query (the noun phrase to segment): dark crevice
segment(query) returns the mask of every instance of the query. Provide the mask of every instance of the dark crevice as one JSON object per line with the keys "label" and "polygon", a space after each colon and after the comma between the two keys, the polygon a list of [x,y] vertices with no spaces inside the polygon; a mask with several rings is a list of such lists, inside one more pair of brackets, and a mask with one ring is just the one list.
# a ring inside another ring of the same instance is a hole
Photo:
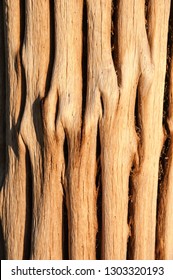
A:
{"label": "dark crevice", "polygon": [[96,175],[96,179],[97,197],[97,213],[98,229],[96,237],[96,259],[99,260],[101,259],[101,240],[102,222],[102,184],[101,175],[102,177],[101,170],[101,145],[100,138],[99,125],[98,123],[97,133],[96,152],[96,168],[97,166]]}
{"label": "dark crevice", "polygon": [[148,24],[149,10],[149,0],[145,0],[145,11],[144,9],[145,15],[145,26],[146,32],[148,35]]}
{"label": "dark crevice", "polygon": [[[41,101],[40,97],[37,97],[34,102],[32,107],[33,119],[34,128],[35,128],[36,137],[41,149],[42,152],[43,150],[43,143],[44,145],[43,138],[43,126],[42,115],[41,111],[42,109],[41,105]],[[43,154],[42,155],[43,157]]]}
{"label": "dark crevice", "polygon": [[69,236],[68,235],[68,215],[66,203],[66,196],[64,191],[63,202],[63,213],[62,217],[63,219],[63,229],[62,227],[63,235],[63,241],[62,239],[63,245],[63,260],[69,260],[68,241]]}
{"label": "dark crevice", "polygon": [[68,142],[66,134],[65,135],[64,144],[63,148],[64,154],[65,168],[65,172],[66,174],[68,163],[68,157],[69,159],[68,150]]}
{"label": "dark crevice", "polygon": [[140,141],[141,137],[141,128],[142,130],[141,123],[141,117],[140,119],[141,113],[141,102],[138,89],[137,87],[136,93],[135,108],[135,113],[134,111],[135,117],[135,127],[136,133]]}
{"label": "dark crevice", "polygon": [[[19,132],[22,118],[24,112],[26,101],[26,81],[25,70],[22,61],[22,49],[24,41],[25,35],[25,1],[20,1],[20,46],[19,55],[16,59],[17,68],[18,68],[18,65],[20,65],[21,69],[17,69],[17,75],[18,73],[19,75],[19,71],[21,71],[21,99],[20,110],[18,118],[16,125],[17,132]],[[20,79],[20,76],[19,77]]]}
{"label": "dark crevice", "polygon": [[84,0],[83,9],[83,18],[82,27],[83,37],[82,35],[83,41],[82,58],[82,78],[83,82],[82,95],[82,128],[83,128],[85,112],[86,108],[86,104],[87,88],[87,39],[88,35],[87,18],[87,9],[86,0]]}
{"label": "dark crevice", "polygon": [[118,55],[118,13],[119,1],[121,0],[113,0],[112,3],[112,12],[111,29],[111,46],[112,56],[116,73],[117,73],[118,84],[120,87],[121,81],[121,74],[119,66]]}
{"label": "dark crevice", "polygon": [[53,71],[55,56],[55,16],[54,1],[50,0],[50,5],[49,3],[50,11],[49,9],[50,15],[49,14],[50,23],[49,21],[50,27],[50,50],[49,63],[48,67],[46,83],[45,92],[45,97],[46,97],[48,93],[50,88],[51,82]]}
{"label": "dark crevice", "polygon": [[134,200],[133,202],[134,192],[133,194],[134,190],[132,180],[134,169],[135,171],[135,166],[133,165],[131,169],[130,175],[129,178],[129,190],[128,199],[129,197],[128,206],[128,217],[129,235],[127,245],[127,254],[126,256],[127,260],[133,260],[134,258],[134,223],[133,225],[134,217]]}
{"label": "dark crevice", "polygon": [[9,145],[11,146],[16,157],[19,158],[19,150],[18,139],[18,135],[17,126],[15,124],[14,122],[10,131],[11,135],[10,133]]}
{"label": "dark crevice", "polygon": [[[99,122],[98,123],[97,128],[97,132],[96,147],[96,157],[97,169],[97,175],[101,176],[100,175],[100,173],[98,173],[98,171],[101,171],[101,146],[100,137]],[[98,185],[97,176],[96,177],[96,186]]]}
{"label": "dark crevice", "polygon": [[31,248],[31,244],[32,226],[32,213],[33,205],[32,198],[33,194],[32,187],[33,189],[32,174],[32,170],[30,157],[28,148],[26,146],[26,153],[25,157],[26,167],[26,214],[25,225],[24,244],[23,260],[29,260],[30,258]]}
{"label": "dark crevice", "polygon": [[[157,220],[156,233],[156,243],[155,248],[156,259],[160,259],[161,257],[161,252],[156,248],[161,248],[158,246],[159,242],[157,234],[159,232],[159,228],[163,226],[159,224],[159,215],[161,210],[161,206],[163,199],[165,193],[166,193],[167,189],[163,189],[163,183],[164,179],[167,174],[168,163],[169,159],[171,144],[171,139],[169,127],[167,121],[169,117],[169,108],[170,104],[169,97],[170,79],[171,65],[171,53],[173,50],[173,1],[171,1],[170,15],[169,22],[168,40],[167,47],[167,62],[166,69],[165,84],[164,93],[163,114],[163,126],[165,130],[166,139],[163,145],[160,157],[159,164],[158,185],[157,207],[157,217],[156,222]],[[166,185],[164,185],[164,188],[166,188]]]}
{"label": "dark crevice", "polygon": [[[35,100],[32,107],[33,123],[35,131],[37,142],[39,143],[41,156],[41,164],[43,176],[44,176],[44,136],[43,128],[42,111],[42,105],[41,100],[39,95]],[[42,186],[44,185],[42,184],[41,188],[41,192],[43,192]]]}
{"label": "dark crevice", "polygon": [[26,23],[25,18],[25,11],[26,13],[25,8],[25,1],[20,1],[20,36],[21,48],[24,41],[25,35],[25,26],[26,28],[25,23]]}
{"label": "dark crevice", "polygon": [[62,179],[63,193],[63,209],[62,207],[63,214],[62,218],[63,222],[62,224],[63,238],[62,242],[63,248],[63,259],[65,260],[69,260],[70,253],[69,250],[70,246],[69,241],[69,226],[70,217],[69,219],[70,213],[70,212],[68,208],[67,208],[69,204],[68,202],[69,196],[67,193],[69,192],[68,188],[69,182],[68,168],[69,162],[69,141],[68,136],[66,131],[65,130],[64,146],[63,144],[64,161],[65,167],[64,171],[64,175],[65,177],[63,181]]}
{"label": "dark crevice", "polygon": [[104,117],[104,104],[102,94],[100,97],[101,105],[102,113],[102,117]]}
{"label": "dark crevice", "polygon": [[161,259],[161,256],[163,252],[160,252],[160,245],[159,247],[160,241],[160,235],[158,240],[158,234],[163,225],[160,222],[160,218],[159,220],[160,213],[164,210],[162,209],[163,205],[163,201],[165,200],[165,195],[167,192],[167,185],[163,185],[163,181],[165,177],[166,175],[167,177],[167,172],[169,156],[169,152],[171,144],[171,140],[170,137],[168,137],[165,142],[162,149],[160,158],[159,163],[158,185],[157,204],[156,226],[156,234],[155,253],[155,259]]}
{"label": "dark crevice", "polygon": [[169,93],[170,81],[171,59],[171,55],[173,51],[173,0],[171,3],[169,23],[168,37],[167,48],[167,58],[166,73],[165,82],[164,95],[163,112],[163,124],[165,128],[168,135],[170,134],[169,129],[167,122],[167,119],[169,115]]}
{"label": "dark crevice", "polygon": [[[100,173],[99,177],[97,174],[98,179],[96,180],[98,180],[97,191],[97,216],[98,226],[98,230],[96,236],[96,258],[97,260],[101,260],[101,247],[102,233],[101,235],[102,231],[102,190],[101,179],[101,175]],[[101,170],[100,172],[101,173]]]}
{"label": "dark crevice", "polygon": [[[168,159],[168,155],[169,149],[171,142],[170,137],[168,137],[164,143],[164,145],[163,145],[160,157],[159,164],[159,169],[158,182],[158,186],[160,186],[162,184],[165,174],[167,167]],[[158,189],[158,196],[159,194],[159,187]]]}
{"label": "dark crevice", "polygon": [[58,120],[59,108],[59,99],[58,97],[56,105],[55,118],[54,122],[55,126],[55,131],[56,129],[56,124]]}

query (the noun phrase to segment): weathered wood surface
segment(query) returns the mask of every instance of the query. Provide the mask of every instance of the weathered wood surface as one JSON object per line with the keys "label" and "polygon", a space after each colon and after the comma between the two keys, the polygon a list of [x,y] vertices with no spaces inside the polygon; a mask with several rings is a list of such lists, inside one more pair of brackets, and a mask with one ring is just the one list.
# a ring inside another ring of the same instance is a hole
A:
{"label": "weathered wood surface", "polygon": [[172,0],[154,0],[94,0],[44,0],[2,0],[0,4],[0,181],[0,257],[8,259],[140,259],[173,259],[173,164],[172,160],[173,108],[173,57],[171,53],[173,33]]}

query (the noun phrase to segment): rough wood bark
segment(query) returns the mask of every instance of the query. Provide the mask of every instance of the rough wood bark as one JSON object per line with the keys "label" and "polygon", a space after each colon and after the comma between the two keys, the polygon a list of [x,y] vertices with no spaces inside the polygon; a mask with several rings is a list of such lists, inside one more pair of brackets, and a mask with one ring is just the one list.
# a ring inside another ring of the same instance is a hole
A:
{"label": "rough wood bark", "polygon": [[[5,66],[5,54],[4,37],[3,18],[3,11],[2,0],[0,3],[0,192],[2,187],[3,182],[5,175],[5,125],[5,74],[4,70]],[[3,233],[1,221],[2,200],[1,202],[2,197],[0,193],[0,196],[0,259],[4,259],[4,246]]]}
{"label": "rough wood bark", "polygon": [[[121,81],[118,88],[116,75],[111,58],[110,38],[109,38],[109,56],[104,55],[104,60],[103,69],[101,73],[101,81],[100,88],[104,111],[100,122],[101,140],[102,183],[103,199],[103,238],[102,255],[104,259],[125,259],[127,252],[127,241],[129,233],[128,222],[128,189],[130,170],[137,151],[137,136],[135,131],[134,110],[137,81],[139,75],[138,70],[138,54],[137,50],[138,38],[138,26],[137,21],[140,16],[137,4],[135,7],[135,1],[121,1],[119,5],[118,22],[118,55],[119,59],[118,64],[121,77]],[[125,18],[129,19],[128,24]],[[104,48],[107,52],[108,48]],[[129,70],[133,68],[133,71]]]}
{"label": "rough wood bark", "polygon": [[[168,160],[166,168],[165,176],[161,186],[160,200],[158,214],[158,218],[157,222],[158,226],[157,235],[157,246],[156,250],[158,259],[173,259],[173,226],[172,228],[173,220],[173,203],[172,205],[173,197],[173,189],[172,185],[173,179],[173,144],[172,140],[173,134],[173,49],[172,47],[171,62],[170,69],[169,92],[169,106],[168,123],[170,134],[170,143],[169,150],[167,156]],[[171,35],[173,35],[173,31],[172,33]]]}
{"label": "rough wood bark", "polygon": [[3,18],[3,10],[2,1],[0,4],[0,59],[1,57],[0,64],[0,101],[1,99],[0,106],[0,153],[1,157],[0,164],[0,184],[1,186],[4,177],[5,165],[5,75],[4,71],[5,65],[5,56],[4,58],[5,53],[4,38]]}
{"label": "rough wood bark", "polygon": [[[29,1],[25,1],[26,17],[26,25],[25,36],[22,51],[22,61],[24,66],[26,81],[26,103],[21,125],[21,133],[28,150],[31,163],[32,177],[32,203],[33,207],[32,220],[31,259],[62,259],[62,197],[61,182],[59,178],[59,173],[57,169],[58,162],[55,163],[54,157],[56,157],[58,150],[55,152],[55,142],[50,131],[44,127],[45,137],[43,137],[41,102],[46,93],[46,83],[48,67],[50,56],[50,12],[49,1]],[[28,136],[28,131],[31,131],[32,138]],[[47,151],[51,145],[49,153]]]}
{"label": "rough wood bark", "polygon": [[[169,130],[163,119],[163,111],[167,48],[168,26],[171,0],[123,0],[119,1],[105,0],[56,0],[52,1],[28,0],[23,1],[3,0],[0,4],[0,169],[0,248],[5,247],[5,259],[63,259],[67,257],[71,259],[149,259],[160,258],[171,259],[173,247],[172,170],[172,107],[173,63],[170,64],[169,108],[167,119]],[[159,182],[159,163],[166,136],[165,128],[170,139],[167,164],[163,180]],[[118,7],[113,12],[113,4]],[[114,46],[114,58],[111,54]],[[67,207],[67,219],[64,215]]]}
{"label": "rough wood bark", "polygon": [[20,117],[21,110],[20,107],[22,97],[21,94],[21,82],[22,78],[21,71],[20,42],[20,6],[19,1],[9,1],[4,2],[5,30],[6,61],[7,84],[6,89],[6,144],[8,148],[6,159],[6,172],[7,172],[1,194],[2,198],[2,224],[5,243],[6,259],[22,259],[24,256],[24,241],[25,229],[26,207],[26,181],[25,158],[25,148],[20,133],[19,135]]}
{"label": "rough wood bark", "polygon": [[[140,59],[141,75],[139,81],[139,108],[141,132],[141,139],[139,147],[139,164],[133,177],[134,193],[134,259],[155,259],[155,243],[156,221],[156,212],[159,166],[159,159],[164,141],[164,134],[162,124],[164,89],[164,85],[166,69],[167,40],[170,5],[170,1],[157,1],[153,0],[149,1],[148,22],[148,41],[146,36],[146,32],[144,28],[144,23],[141,32],[142,40],[140,40],[139,45]],[[160,27],[160,20],[162,24]]]}

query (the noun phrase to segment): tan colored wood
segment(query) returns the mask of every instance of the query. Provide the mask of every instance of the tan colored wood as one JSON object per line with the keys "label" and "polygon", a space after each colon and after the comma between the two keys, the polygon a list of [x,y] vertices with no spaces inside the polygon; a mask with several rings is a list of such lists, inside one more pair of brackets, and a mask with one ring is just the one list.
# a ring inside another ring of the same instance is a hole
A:
{"label": "tan colored wood", "polygon": [[173,157],[172,159],[173,147],[172,141],[173,133],[173,121],[172,123],[173,117],[173,48],[172,50],[172,55],[171,59],[172,59],[170,67],[171,68],[170,72],[169,97],[169,107],[168,124],[170,132],[170,144],[168,153],[167,157],[168,161],[167,163],[165,175],[161,187],[161,191],[159,205],[158,218],[157,223],[158,227],[157,232],[157,246],[156,250],[159,259],[173,260],[173,226],[172,228],[173,220],[173,202],[172,204],[173,196]]}
{"label": "tan colored wood", "polygon": [[[0,100],[0,150],[0,232],[0,248],[5,246],[6,259],[64,259],[68,254],[68,259],[124,259],[128,258],[137,259],[173,259],[173,230],[172,153],[172,103],[173,63],[170,64],[169,111],[167,118],[169,130],[166,135],[163,120],[163,110],[167,52],[168,27],[171,0],[123,0],[119,1],[105,0],[57,0],[53,1],[27,0],[23,1],[3,0],[3,8],[0,12]],[[168,161],[163,180],[159,182],[159,162],[166,137],[170,137],[170,145],[168,153]],[[114,57],[111,42],[114,38]],[[116,19],[111,15],[115,7]],[[98,194],[102,205],[99,209]],[[145,11],[146,7],[148,12],[146,19]],[[4,120],[6,129],[4,133]]]}
{"label": "tan colored wood", "polygon": [[164,90],[164,85],[166,70],[167,40],[170,5],[170,1],[165,2],[161,0],[159,1],[153,0],[149,2],[148,39],[146,37],[146,32],[143,26],[143,33],[141,29],[141,37],[142,39],[139,44],[139,50],[141,54],[140,62],[141,74],[139,81],[139,110],[141,126],[141,139],[139,147],[139,164],[133,177],[134,191],[134,253],[134,259],[155,259],[155,244],[156,222],[156,214],[157,200],[159,165],[159,160],[164,140],[164,135],[162,123]]}
{"label": "tan colored wood", "polygon": [[6,258],[9,259],[22,259],[24,254],[25,217],[26,215],[26,180],[25,157],[25,149],[24,144],[19,133],[19,119],[21,99],[21,70],[20,47],[20,8],[19,1],[12,1],[8,0],[4,2],[4,7],[6,42],[6,69],[7,77],[6,100],[6,144],[8,148],[8,158],[6,155],[6,175],[1,194],[2,198],[2,215],[1,213],[2,220],[3,234],[5,242]]}

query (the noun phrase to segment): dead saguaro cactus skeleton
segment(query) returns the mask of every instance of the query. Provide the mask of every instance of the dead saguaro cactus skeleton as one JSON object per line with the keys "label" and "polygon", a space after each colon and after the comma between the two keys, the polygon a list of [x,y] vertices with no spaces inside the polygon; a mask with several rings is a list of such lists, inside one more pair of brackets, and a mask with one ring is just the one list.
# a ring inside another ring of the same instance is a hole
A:
{"label": "dead saguaro cactus skeleton", "polygon": [[[94,0],[57,0],[51,1],[27,0],[23,1],[3,0],[0,5],[0,147],[1,160],[0,165],[0,246],[4,252],[1,257],[8,259],[124,259],[173,259],[172,208],[173,197],[172,182],[172,92],[173,78],[172,55],[169,64],[167,58],[172,46],[172,0],[154,0]],[[162,178],[159,180],[160,161],[165,162]],[[166,95],[168,111],[163,112]]]}

